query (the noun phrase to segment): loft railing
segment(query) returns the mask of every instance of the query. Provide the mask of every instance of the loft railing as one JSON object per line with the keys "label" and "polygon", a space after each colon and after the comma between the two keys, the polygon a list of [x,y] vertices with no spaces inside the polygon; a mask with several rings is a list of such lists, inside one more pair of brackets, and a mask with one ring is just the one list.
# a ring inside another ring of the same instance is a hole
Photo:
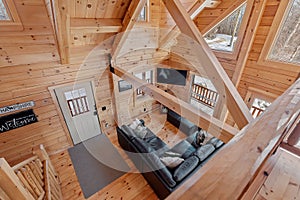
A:
{"label": "loft railing", "polygon": [[192,92],[191,97],[195,100],[208,106],[212,108],[216,105],[217,100],[218,96],[218,93],[214,91],[195,83],[192,86]]}
{"label": "loft railing", "polygon": [[252,106],[251,109],[251,113],[254,118],[259,116],[261,114],[263,114],[261,113],[265,110],[264,109],[254,106]]}
{"label": "loft railing", "polygon": [[9,200],[9,199],[32,200],[61,200],[63,199],[60,186],[60,181],[58,175],[55,170],[53,166],[47,153],[41,144],[40,147],[34,151],[35,155],[12,167],[8,164],[4,158],[0,158],[0,199]]}

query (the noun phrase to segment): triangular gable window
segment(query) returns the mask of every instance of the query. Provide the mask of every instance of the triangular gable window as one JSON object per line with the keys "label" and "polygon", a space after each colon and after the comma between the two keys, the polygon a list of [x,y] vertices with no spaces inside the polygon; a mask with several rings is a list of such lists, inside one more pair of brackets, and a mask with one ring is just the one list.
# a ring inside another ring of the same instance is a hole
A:
{"label": "triangular gable window", "polygon": [[276,36],[269,55],[268,54],[268,59],[273,61],[277,61],[286,63],[290,63],[298,65],[300,64],[300,39],[299,35],[300,27],[300,0],[295,0],[290,2],[287,9]]}
{"label": "triangular gable window", "polygon": [[239,31],[246,8],[246,3],[244,3],[237,9],[218,24],[211,30],[206,34],[204,36],[205,41],[207,42],[211,49],[219,51],[232,52],[234,51],[234,48],[236,43],[238,39],[238,35]]}
{"label": "triangular gable window", "polygon": [[7,9],[4,1],[2,0],[0,0],[0,20],[3,21],[11,20],[9,14],[8,15],[8,11]]}

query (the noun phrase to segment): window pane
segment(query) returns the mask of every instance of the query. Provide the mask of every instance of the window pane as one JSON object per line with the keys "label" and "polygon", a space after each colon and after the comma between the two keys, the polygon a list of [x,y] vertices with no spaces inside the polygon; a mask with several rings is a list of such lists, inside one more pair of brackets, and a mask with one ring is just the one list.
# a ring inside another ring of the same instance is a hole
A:
{"label": "window pane", "polygon": [[227,17],[214,28],[205,35],[204,38],[210,47],[211,48],[215,50],[231,52],[234,50],[234,46],[238,38],[237,38],[239,30],[245,11],[246,7],[246,3],[230,15]]}
{"label": "window pane", "polygon": [[287,10],[288,14],[286,16],[278,34],[275,42],[268,57],[268,59],[275,61],[285,62],[289,63],[300,64],[300,8],[300,0],[294,0],[289,10]]}
{"label": "window pane", "polygon": [[7,11],[3,1],[4,0],[0,0],[0,20],[10,20],[10,18]]}

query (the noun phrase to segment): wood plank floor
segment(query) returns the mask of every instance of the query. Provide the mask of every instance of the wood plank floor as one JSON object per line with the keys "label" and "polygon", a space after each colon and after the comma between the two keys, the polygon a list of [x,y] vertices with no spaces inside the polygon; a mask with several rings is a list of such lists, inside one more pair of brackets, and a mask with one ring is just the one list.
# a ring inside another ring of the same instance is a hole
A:
{"label": "wood plank floor", "polygon": [[[158,199],[156,195],[141,174],[139,174],[134,165],[119,145],[117,140],[116,129],[114,127],[105,131],[105,133],[127,163],[131,169],[131,172],[124,175],[89,198],[89,200],[108,199],[120,199],[125,200],[138,199],[136,200],[145,199]],[[76,200],[85,199],[82,192],[78,181],[69,155],[67,150],[51,156],[51,160],[60,175],[62,191],[64,199]],[[145,120],[145,125],[156,134],[167,144],[172,147],[186,137],[186,135],[180,131],[166,120],[166,114],[160,114],[158,110],[154,112],[140,117]]]}
{"label": "wood plank floor", "polygon": [[280,148],[280,155],[275,164],[275,165],[269,174],[268,177],[263,184],[254,199],[257,200],[300,200],[300,158]]}

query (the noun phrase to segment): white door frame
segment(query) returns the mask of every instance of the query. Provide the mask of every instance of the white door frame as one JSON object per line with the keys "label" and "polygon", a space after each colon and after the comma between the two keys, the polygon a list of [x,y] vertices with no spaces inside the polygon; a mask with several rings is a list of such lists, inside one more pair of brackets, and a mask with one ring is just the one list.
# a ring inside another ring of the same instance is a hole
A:
{"label": "white door frame", "polygon": [[[74,144],[68,126],[66,122],[63,114],[58,101],[55,93],[55,89],[63,87],[71,86],[77,83],[79,83],[90,82],[91,84],[93,96],[95,102],[96,108],[98,104],[98,102],[95,93],[95,89],[96,89],[94,81],[94,79],[86,79],[82,80],[74,82],[69,82],[62,84],[48,87],[48,89],[52,98],[54,104],[58,113],[58,115],[59,117],[65,133],[66,133],[67,140],[70,146],[74,146]],[[102,133],[103,133],[100,121],[101,121],[100,118],[97,108],[97,117],[99,122],[99,126]]]}

